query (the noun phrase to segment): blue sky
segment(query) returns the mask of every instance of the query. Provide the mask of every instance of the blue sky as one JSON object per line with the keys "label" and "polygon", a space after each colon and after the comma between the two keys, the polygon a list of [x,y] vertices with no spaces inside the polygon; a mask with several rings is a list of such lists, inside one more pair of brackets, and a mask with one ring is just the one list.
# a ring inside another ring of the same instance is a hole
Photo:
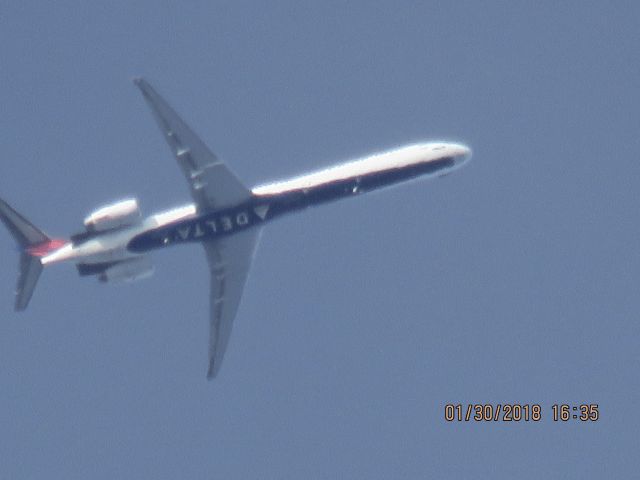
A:
{"label": "blue sky", "polygon": [[[187,187],[131,78],[144,74],[248,186],[285,177],[406,143],[442,138],[468,143],[475,153],[469,166],[439,181],[418,182],[285,218],[266,228],[249,278],[221,375],[213,382],[205,381],[208,275],[203,253],[197,245],[154,253],[155,277],[132,285],[105,285],[79,277],[71,265],[45,271],[28,311],[18,315],[12,311],[17,258],[11,236],[0,233],[0,476],[8,478],[466,478],[579,478],[628,477],[638,469],[636,404],[639,398],[638,192],[640,136],[637,7],[633,2],[593,5],[550,2],[215,2],[111,2],[97,7],[84,2],[4,2],[0,7],[0,152],[0,195],[52,236],[79,232],[83,216],[106,202],[136,194],[147,214],[190,200]],[[445,423],[445,403],[540,403],[544,419],[538,423]],[[552,422],[553,403],[599,403],[601,420],[590,424]]]}

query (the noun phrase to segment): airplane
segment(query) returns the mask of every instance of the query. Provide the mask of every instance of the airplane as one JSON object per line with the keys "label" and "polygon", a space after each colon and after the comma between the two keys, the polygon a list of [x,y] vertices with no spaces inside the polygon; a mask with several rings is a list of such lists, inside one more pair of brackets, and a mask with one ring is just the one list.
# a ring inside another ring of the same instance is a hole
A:
{"label": "airplane", "polygon": [[146,277],[154,273],[149,252],[170,246],[195,242],[203,245],[210,270],[210,325],[207,378],[214,378],[220,370],[242,293],[263,226],[270,221],[305,208],[354,196],[416,178],[444,176],[459,168],[471,158],[471,149],[459,143],[434,142],[413,144],[293,178],[248,189],[200,139],[145,79],[135,77],[134,82],[140,90],[187,181],[194,203],[142,218],[138,201],[132,198],[119,201],[96,210],[84,219],[84,230],[66,239],[50,238],[5,202],[0,199],[0,217],[20,247],[19,273],[15,301],[15,311],[26,310],[43,267],[67,261],[74,262],[80,276],[94,276],[103,282],[132,281]]}

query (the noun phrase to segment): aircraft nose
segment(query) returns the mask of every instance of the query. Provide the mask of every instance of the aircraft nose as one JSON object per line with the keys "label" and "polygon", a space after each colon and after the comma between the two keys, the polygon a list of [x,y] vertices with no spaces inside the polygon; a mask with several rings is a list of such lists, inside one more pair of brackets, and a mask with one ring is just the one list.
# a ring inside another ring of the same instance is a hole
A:
{"label": "aircraft nose", "polygon": [[454,159],[456,166],[460,166],[467,162],[472,156],[472,152],[470,148],[464,145],[460,144],[450,144],[450,151]]}

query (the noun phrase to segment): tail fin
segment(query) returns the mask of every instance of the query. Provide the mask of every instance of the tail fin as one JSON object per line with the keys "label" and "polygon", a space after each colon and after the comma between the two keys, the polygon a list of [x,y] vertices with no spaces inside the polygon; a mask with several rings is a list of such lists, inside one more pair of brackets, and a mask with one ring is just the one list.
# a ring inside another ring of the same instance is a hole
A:
{"label": "tail fin", "polygon": [[42,270],[42,265],[37,255],[37,247],[50,244],[51,239],[12,208],[7,203],[0,199],[0,218],[21,248],[22,251],[19,264],[19,276],[16,290],[15,309],[17,311],[25,310],[31,298]]}

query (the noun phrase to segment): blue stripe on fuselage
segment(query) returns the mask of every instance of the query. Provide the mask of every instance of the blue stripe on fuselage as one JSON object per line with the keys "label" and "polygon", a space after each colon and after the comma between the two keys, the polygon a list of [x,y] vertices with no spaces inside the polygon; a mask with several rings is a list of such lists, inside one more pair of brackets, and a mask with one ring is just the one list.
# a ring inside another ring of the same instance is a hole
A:
{"label": "blue stripe on fuselage", "polygon": [[370,173],[362,176],[338,180],[307,188],[294,190],[271,195],[257,195],[247,202],[231,208],[201,214],[196,217],[180,221],[139,234],[132,239],[127,246],[128,250],[138,253],[175,244],[208,241],[233,234],[261,224],[276,217],[315,205],[332,202],[339,199],[356,195],[426,174],[432,174],[449,169],[455,165],[454,159],[448,157],[430,162],[417,164],[406,167]]}
{"label": "blue stripe on fuselage", "polygon": [[190,219],[184,220],[162,227],[147,231],[134,237],[127,246],[128,250],[138,253],[178,243],[201,242],[232,234],[252,227],[264,221],[254,210],[260,207],[252,202],[243,205],[215,212],[206,213]]}

